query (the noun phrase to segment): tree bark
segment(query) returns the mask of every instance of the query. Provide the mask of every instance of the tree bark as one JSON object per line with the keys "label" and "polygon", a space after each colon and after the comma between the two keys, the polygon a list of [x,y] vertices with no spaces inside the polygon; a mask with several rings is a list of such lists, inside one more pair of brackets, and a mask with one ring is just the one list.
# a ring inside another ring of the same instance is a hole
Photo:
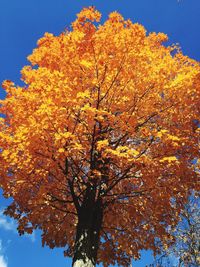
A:
{"label": "tree bark", "polygon": [[77,228],[75,245],[74,250],[74,255],[72,265],[74,267],[94,267],[96,264],[98,247],[99,245],[100,232],[102,224],[103,215],[103,211],[102,204],[101,200],[99,199],[95,201],[95,191],[94,193],[91,188],[88,189],[83,202],[80,208],[78,215],[78,221]]}

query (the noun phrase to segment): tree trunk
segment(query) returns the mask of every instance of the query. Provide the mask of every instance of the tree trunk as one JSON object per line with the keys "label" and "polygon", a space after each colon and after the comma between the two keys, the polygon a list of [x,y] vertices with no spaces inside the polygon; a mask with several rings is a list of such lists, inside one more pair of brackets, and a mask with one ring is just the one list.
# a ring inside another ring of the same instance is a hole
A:
{"label": "tree trunk", "polygon": [[95,201],[94,192],[90,189],[89,189],[81,206],[79,212],[78,216],[78,220],[76,236],[73,261],[72,266],[75,267],[94,267],[96,264],[98,247],[99,245],[100,232],[102,223],[103,215],[102,202],[99,200]]}

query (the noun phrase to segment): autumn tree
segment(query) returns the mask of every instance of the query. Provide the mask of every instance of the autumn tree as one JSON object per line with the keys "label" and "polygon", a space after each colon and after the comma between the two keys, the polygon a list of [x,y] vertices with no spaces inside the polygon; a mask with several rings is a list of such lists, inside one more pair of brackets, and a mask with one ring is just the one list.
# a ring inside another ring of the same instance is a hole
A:
{"label": "autumn tree", "polygon": [[118,13],[113,11],[103,25],[98,24],[101,14],[91,6],[82,10],[72,25],[72,30],[63,32],[58,36],[47,33],[38,42],[38,46],[28,58],[31,64],[23,68],[21,73],[24,86],[18,86],[6,79],[3,84],[8,96],[1,103],[0,111],[3,115],[0,121],[0,162],[1,186],[4,191],[4,196],[13,198],[12,204],[6,209],[6,213],[17,220],[19,234],[30,233],[37,228],[42,230],[42,244],[51,247],[64,247],[66,255],[73,257],[73,267],[93,266],[101,262],[106,266],[113,264],[128,266],[131,258],[138,258],[140,249],[151,249],[156,252],[156,241],[160,240],[166,244],[170,238],[165,226],[176,224],[180,210],[186,200],[190,189],[196,188],[199,175],[194,166],[193,159],[199,156],[199,133],[198,129],[200,90],[200,68],[199,63],[183,55],[178,47],[174,46],[165,47],[162,43],[168,39],[164,33],[151,33],[147,35],[143,26],[125,19]]}

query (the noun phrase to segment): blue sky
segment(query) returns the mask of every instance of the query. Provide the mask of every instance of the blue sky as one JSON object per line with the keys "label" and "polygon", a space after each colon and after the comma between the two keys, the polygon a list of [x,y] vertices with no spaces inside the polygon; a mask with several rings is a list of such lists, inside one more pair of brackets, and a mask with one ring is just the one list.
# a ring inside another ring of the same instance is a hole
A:
{"label": "blue sky", "polygon": [[[20,77],[20,71],[23,66],[27,64],[26,58],[31,52],[36,45],[37,40],[46,32],[50,32],[56,35],[62,32],[75,19],[75,15],[84,7],[91,5],[95,6],[102,12],[104,21],[111,11],[118,10],[125,18],[129,18],[134,22],[138,22],[144,25],[148,32],[163,32],[169,35],[169,43],[179,43],[182,48],[183,53],[199,61],[200,61],[200,0],[112,0],[108,1],[102,0],[91,1],[87,0],[6,0],[0,0],[0,83],[5,79],[13,80],[17,84],[21,84]],[[62,249],[56,249],[42,248],[40,238],[40,232],[36,232],[31,236],[27,236],[19,237],[16,231],[16,223],[2,214],[2,209],[10,202],[1,196],[0,199],[0,267],[53,267],[57,266],[62,267],[70,266],[70,260],[63,257]],[[150,251],[142,254],[142,260],[133,263],[133,267],[144,267],[147,263],[151,264],[152,258]],[[5,95],[0,87],[0,96],[2,99]]]}

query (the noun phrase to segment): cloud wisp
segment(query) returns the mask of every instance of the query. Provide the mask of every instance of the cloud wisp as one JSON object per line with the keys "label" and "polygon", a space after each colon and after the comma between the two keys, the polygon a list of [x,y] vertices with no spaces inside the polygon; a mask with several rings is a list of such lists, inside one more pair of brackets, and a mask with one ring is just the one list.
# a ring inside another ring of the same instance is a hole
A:
{"label": "cloud wisp", "polygon": [[3,252],[2,242],[0,239],[0,267],[8,267],[7,261],[6,260],[3,254],[4,250]]}
{"label": "cloud wisp", "polygon": [[17,226],[15,222],[12,220],[10,219],[9,221],[7,218],[3,213],[2,209],[0,212],[0,228],[5,229],[3,230],[14,231],[12,232],[17,233],[17,229],[16,231]]}
{"label": "cloud wisp", "polygon": [[0,255],[0,267],[7,267],[8,266],[6,261],[5,260],[4,256],[2,255]]}
{"label": "cloud wisp", "polygon": [[[17,226],[16,222],[12,219],[10,219],[6,216],[4,215],[2,210],[0,210],[0,228],[2,228],[2,229],[7,231],[11,231],[16,234],[18,234],[17,230]],[[35,232],[31,233],[33,234],[26,234],[23,236],[28,237],[33,243],[35,240]],[[1,267],[1,264],[0,266]]]}

